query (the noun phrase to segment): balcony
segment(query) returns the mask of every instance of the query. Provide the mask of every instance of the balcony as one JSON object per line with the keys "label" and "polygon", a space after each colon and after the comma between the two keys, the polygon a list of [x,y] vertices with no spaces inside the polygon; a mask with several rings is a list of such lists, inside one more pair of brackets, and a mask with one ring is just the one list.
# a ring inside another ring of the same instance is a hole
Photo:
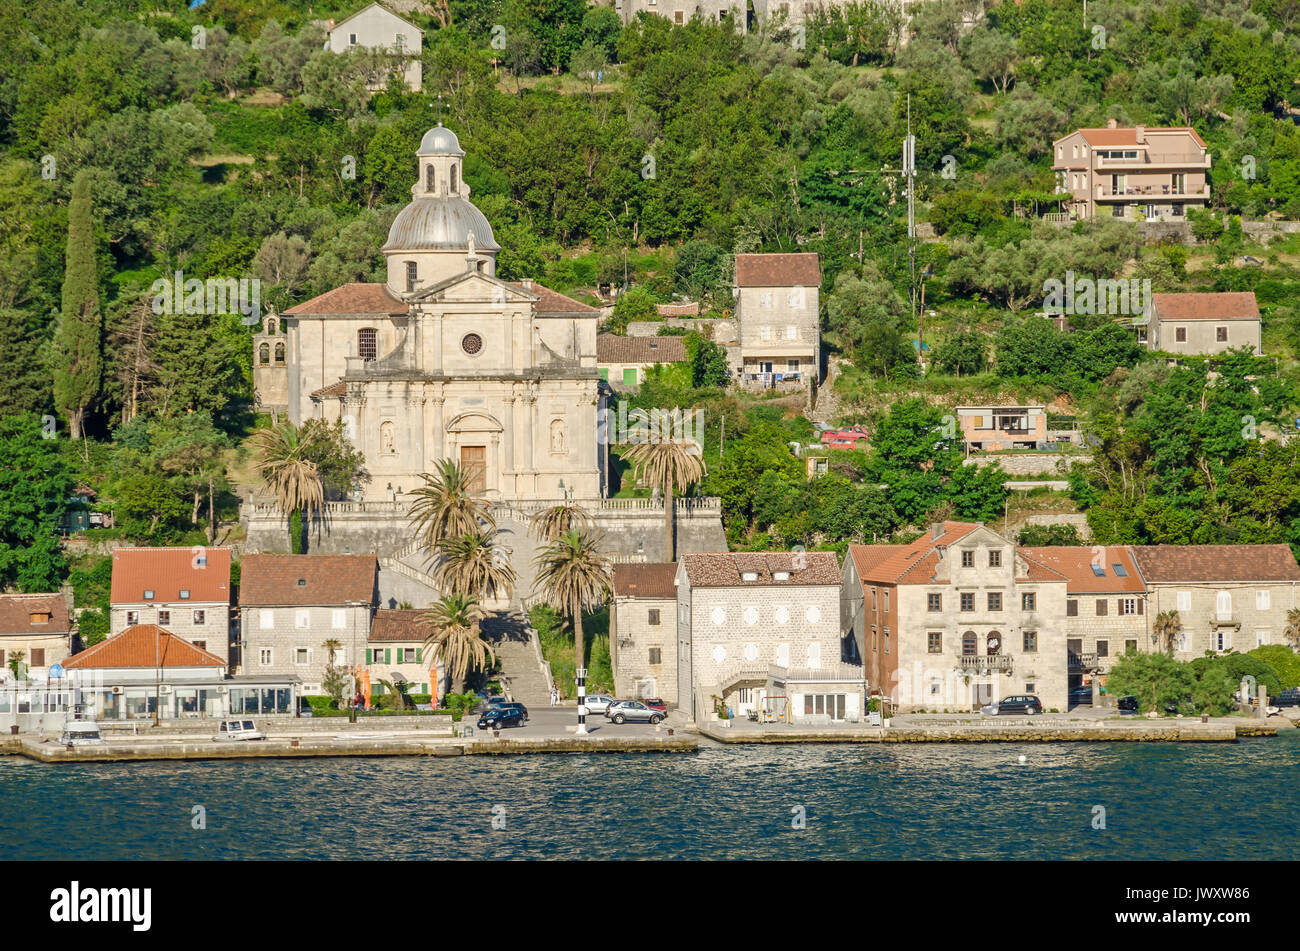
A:
{"label": "balcony", "polygon": [[1068,661],[1070,670],[1075,671],[1088,671],[1097,668],[1097,657],[1095,653],[1078,653],[1071,651],[1068,654]]}
{"label": "balcony", "polygon": [[1013,670],[1013,658],[1009,655],[964,655],[960,657],[958,666],[962,671],[973,670],[1008,671]]}
{"label": "balcony", "polygon": [[1097,158],[1095,168],[1099,170],[1108,169],[1140,169],[1147,170],[1170,169],[1207,169],[1211,167],[1211,159],[1209,155],[1197,155],[1182,153],[1150,153],[1140,152],[1136,158]]}
{"label": "balcony", "polygon": [[1208,184],[1196,189],[1185,190],[1181,192],[1172,191],[1170,186],[1149,186],[1130,186],[1118,191],[1106,191],[1102,185],[1097,187],[1096,201],[1113,201],[1139,199],[1158,199],[1164,201],[1209,200],[1210,190]]}

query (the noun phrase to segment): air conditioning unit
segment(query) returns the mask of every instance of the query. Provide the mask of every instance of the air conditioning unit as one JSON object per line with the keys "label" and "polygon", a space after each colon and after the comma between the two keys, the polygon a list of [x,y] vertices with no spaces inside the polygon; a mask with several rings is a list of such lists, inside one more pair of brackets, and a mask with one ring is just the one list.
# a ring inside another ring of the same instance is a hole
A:
{"label": "air conditioning unit", "polygon": [[219,686],[217,689],[218,694],[228,694],[230,688],[227,686]]}
{"label": "air conditioning unit", "polygon": [[162,695],[170,695],[172,691],[172,686],[163,684],[159,686],[159,693]]}
{"label": "air conditioning unit", "polygon": [[114,695],[122,695],[124,691],[124,688],[120,686],[115,686],[111,688],[111,693]]}

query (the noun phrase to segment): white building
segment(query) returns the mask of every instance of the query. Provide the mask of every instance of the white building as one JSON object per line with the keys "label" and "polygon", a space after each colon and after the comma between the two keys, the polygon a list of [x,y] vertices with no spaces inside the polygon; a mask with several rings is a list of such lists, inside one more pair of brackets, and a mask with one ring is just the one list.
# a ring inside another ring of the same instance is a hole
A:
{"label": "white building", "polygon": [[379,3],[373,3],[329,28],[328,48],[333,52],[342,54],[358,48],[374,49],[410,58],[402,76],[409,90],[419,92],[422,88],[421,56],[423,31]]}

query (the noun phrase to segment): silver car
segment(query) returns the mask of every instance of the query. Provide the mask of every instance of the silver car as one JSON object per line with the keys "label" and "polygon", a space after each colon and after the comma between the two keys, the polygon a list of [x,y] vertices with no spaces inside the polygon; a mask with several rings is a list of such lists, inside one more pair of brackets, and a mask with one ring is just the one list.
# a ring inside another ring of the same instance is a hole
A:
{"label": "silver car", "polygon": [[615,701],[604,713],[614,724],[621,724],[628,721],[637,722],[648,722],[656,725],[664,719],[664,713],[647,706],[642,702],[634,700]]}
{"label": "silver car", "polygon": [[611,696],[600,694],[593,694],[585,697],[584,703],[590,713],[606,713],[610,706],[618,702],[616,699]]}

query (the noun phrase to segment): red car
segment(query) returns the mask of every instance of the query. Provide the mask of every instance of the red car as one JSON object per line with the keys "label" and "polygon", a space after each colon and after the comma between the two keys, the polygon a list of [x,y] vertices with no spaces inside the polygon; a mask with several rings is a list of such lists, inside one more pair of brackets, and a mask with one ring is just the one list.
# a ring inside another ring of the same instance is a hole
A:
{"label": "red car", "polygon": [[650,698],[641,701],[647,706],[655,710],[666,712],[666,705],[665,701],[659,698]]}

